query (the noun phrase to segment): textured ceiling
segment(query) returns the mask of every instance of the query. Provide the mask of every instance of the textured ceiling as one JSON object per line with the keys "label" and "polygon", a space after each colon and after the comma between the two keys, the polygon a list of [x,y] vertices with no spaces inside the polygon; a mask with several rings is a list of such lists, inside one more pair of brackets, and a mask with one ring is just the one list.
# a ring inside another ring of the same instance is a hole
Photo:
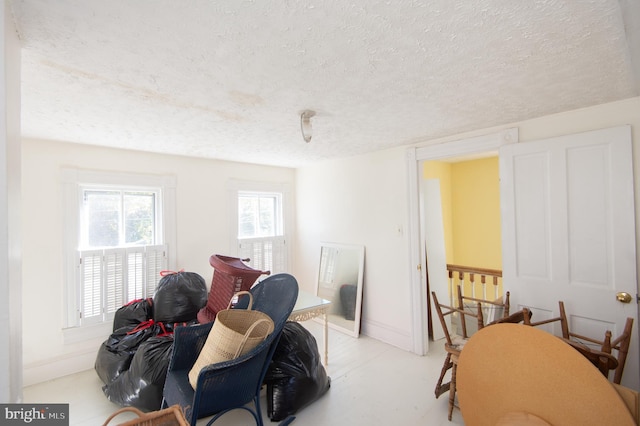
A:
{"label": "textured ceiling", "polygon": [[[76,142],[163,153],[296,167],[319,160],[354,155],[631,97],[638,96],[638,74],[632,71],[633,42],[638,22],[624,22],[635,0],[434,0],[426,1],[338,0],[310,1],[172,0],[10,0],[22,47],[22,132],[25,137]],[[306,144],[301,136],[299,114],[303,109],[314,109],[312,142]]]}

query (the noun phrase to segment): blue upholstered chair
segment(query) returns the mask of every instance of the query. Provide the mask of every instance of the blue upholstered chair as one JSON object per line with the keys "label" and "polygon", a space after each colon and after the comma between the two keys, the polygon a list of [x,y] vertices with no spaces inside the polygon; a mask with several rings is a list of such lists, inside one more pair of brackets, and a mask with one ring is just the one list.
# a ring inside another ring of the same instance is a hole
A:
{"label": "blue upholstered chair", "polygon": [[[298,285],[296,279],[288,274],[271,275],[250,290],[253,295],[253,309],[261,311],[270,316],[274,322],[274,332],[263,342],[246,354],[233,360],[209,365],[200,372],[195,392],[189,382],[188,373],[194,364],[206,340],[213,323],[175,328],[173,352],[166,378],[163,396],[163,408],[179,404],[185,412],[185,416],[192,426],[196,424],[197,419],[214,415],[207,425],[211,424],[228,411],[239,408],[249,411],[254,417],[259,426],[263,425],[260,403],[260,391],[264,378],[286,322],[294,307],[298,293]],[[249,297],[240,298],[235,308],[246,308]],[[254,408],[249,404],[253,401]]]}

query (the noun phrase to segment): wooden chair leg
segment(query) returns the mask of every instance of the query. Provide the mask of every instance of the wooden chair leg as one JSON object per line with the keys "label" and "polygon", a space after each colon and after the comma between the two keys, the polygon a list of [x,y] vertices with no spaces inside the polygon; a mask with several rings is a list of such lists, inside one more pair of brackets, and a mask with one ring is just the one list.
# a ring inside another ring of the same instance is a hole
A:
{"label": "wooden chair leg", "polygon": [[451,354],[447,354],[435,389],[435,397],[438,398],[442,394],[448,391],[450,387],[450,382],[442,384],[444,377],[446,373],[453,365],[451,361]]}
{"label": "wooden chair leg", "polygon": [[449,397],[449,405],[448,420],[451,421],[455,402],[456,384],[456,380],[457,364],[453,362],[452,372],[452,376],[450,384]]}
{"label": "wooden chair leg", "polygon": [[623,331],[623,337],[622,341],[618,340],[621,338],[616,338],[616,343],[620,342],[620,345],[617,358],[618,360],[618,368],[615,370],[613,383],[620,384],[625,365],[628,352],[630,346],[631,332],[633,324],[633,318],[628,318]]}

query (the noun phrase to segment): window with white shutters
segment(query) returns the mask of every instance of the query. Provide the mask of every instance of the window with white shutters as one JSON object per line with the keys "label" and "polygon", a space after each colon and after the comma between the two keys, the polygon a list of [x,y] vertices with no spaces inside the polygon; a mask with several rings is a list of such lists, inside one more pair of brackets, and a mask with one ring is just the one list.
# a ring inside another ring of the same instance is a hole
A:
{"label": "window with white shutters", "polygon": [[246,259],[250,259],[248,263],[253,268],[271,272],[272,274],[284,272],[289,272],[289,248],[287,244],[288,236],[285,231],[288,213],[289,192],[286,184],[266,184],[247,182],[235,182],[232,190],[234,211],[233,216],[237,221],[236,232],[237,256]]}
{"label": "window with white shutters", "polygon": [[175,243],[175,216],[165,202],[175,203],[175,179],[167,176],[156,176],[63,169],[63,193],[65,209],[65,266],[66,298],[65,341],[71,342],[89,335],[71,331],[91,330],[95,326],[106,327],[112,324],[114,313],[125,304],[133,300],[152,297],[160,278],[160,272],[171,268],[172,247]]}

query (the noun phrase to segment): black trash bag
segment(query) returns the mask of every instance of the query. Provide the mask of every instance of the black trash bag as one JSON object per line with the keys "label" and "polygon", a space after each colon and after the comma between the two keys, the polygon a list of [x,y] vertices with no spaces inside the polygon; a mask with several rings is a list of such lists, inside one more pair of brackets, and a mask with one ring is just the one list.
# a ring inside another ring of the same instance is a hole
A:
{"label": "black trash bag", "polygon": [[321,397],[330,388],[330,379],[321,363],[316,341],[312,334],[297,322],[287,322],[264,380],[267,387],[268,416],[273,421],[281,421]]}
{"label": "black trash bag", "polygon": [[128,326],[122,327],[113,332],[110,336],[99,348],[94,367],[100,379],[106,384],[112,383],[123,372],[129,369],[133,357],[140,345],[145,341],[158,333],[157,329],[152,321],[147,321],[136,326]]}
{"label": "black trash bag", "polygon": [[121,406],[133,406],[142,410],[149,411],[160,410],[162,401],[163,390],[173,345],[173,334],[153,336],[142,343],[134,355],[129,369],[118,376],[117,380],[102,387],[103,391],[109,400]]}
{"label": "black trash bag", "polygon": [[99,377],[104,384],[109,384],[116,380],[118,376],[129,368],[132,359],[135,352],[131,351],[113,352],[107,349],[107,343],[105,340],[100,347],[97,355],[94,367]]}
{"label": "black trash bag", "polygon": [[153,319],[158,322],[172,323],[190,321],[196,318],[198,311],[206,305],[208,295],[205,281],[203,277],[196,273],[180,271],[182,272],[171,273],[162,277],[159,282],[153,300]]}
{"label": "black trash bag", "polygon": [[113,327],[114,332],[123,327],[130,326],[134,326],[153,318],[153,298],[148,298],[146,299],[137,299],[130,302],[118,309],[114,314]]}

